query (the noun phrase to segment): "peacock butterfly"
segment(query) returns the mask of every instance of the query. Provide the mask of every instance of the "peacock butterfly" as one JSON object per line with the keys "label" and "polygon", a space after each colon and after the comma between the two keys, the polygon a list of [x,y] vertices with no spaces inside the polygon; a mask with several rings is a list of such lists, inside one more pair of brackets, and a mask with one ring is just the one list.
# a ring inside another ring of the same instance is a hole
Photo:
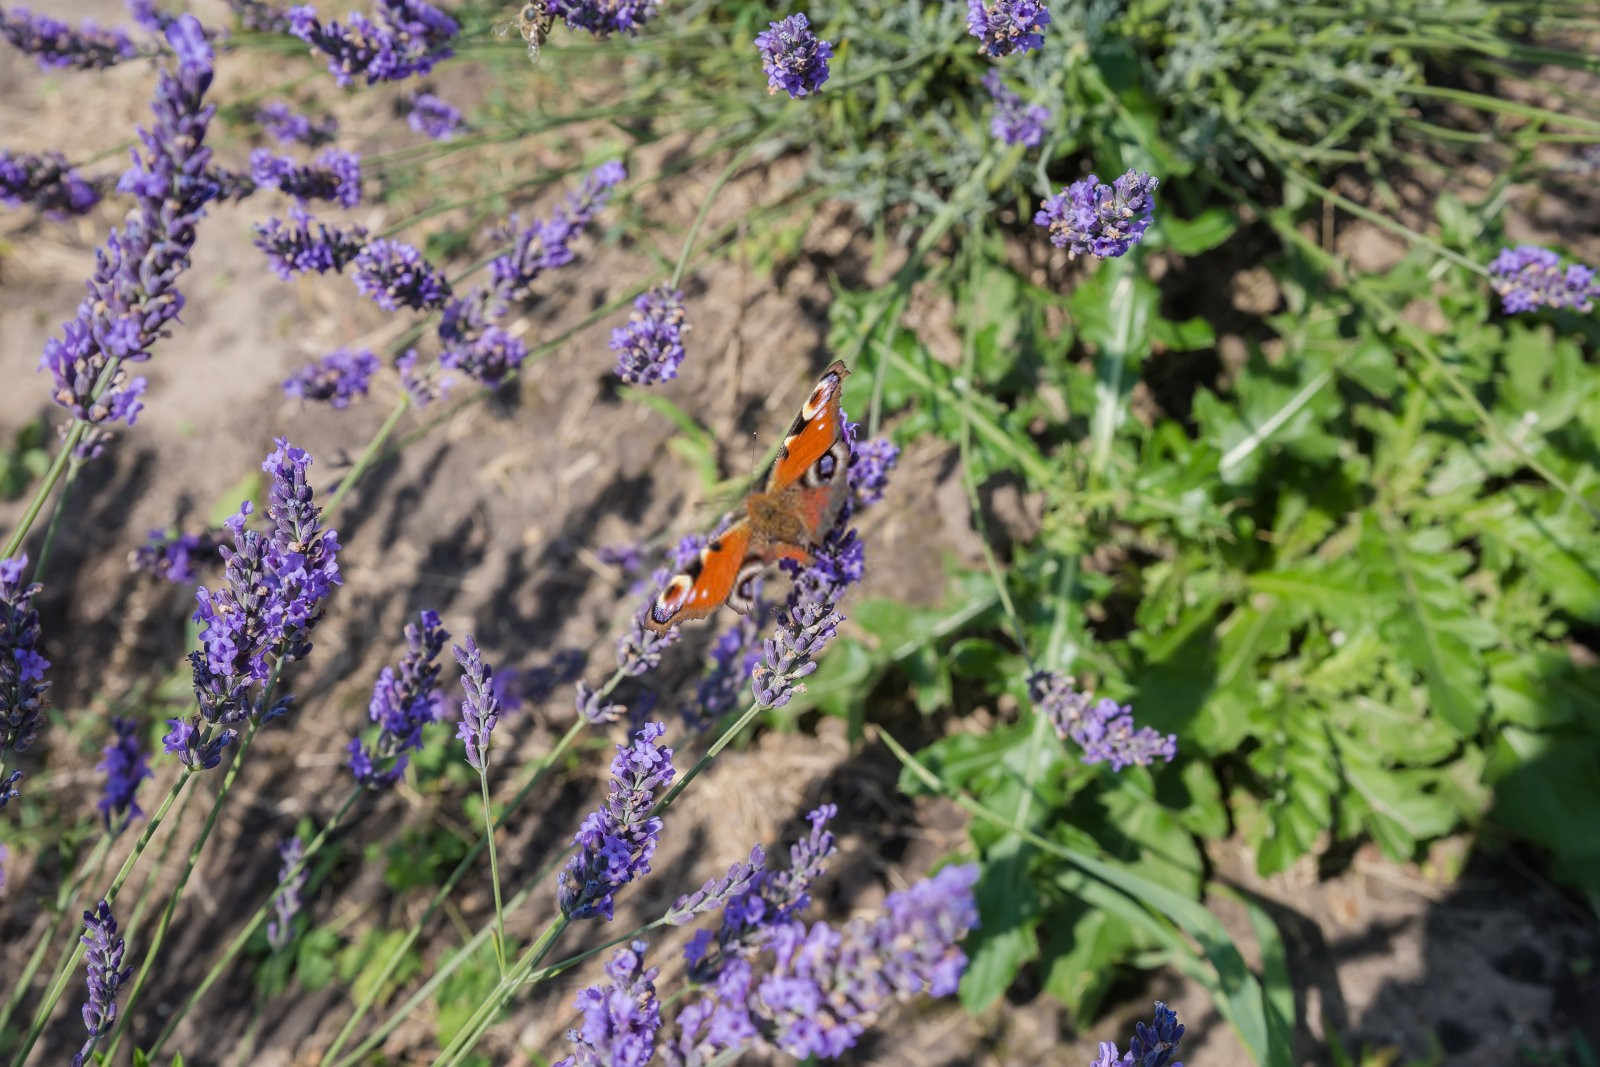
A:
{"label": "peacock butterfly", "polygon": [[788,558],[805,565],[813,561],[812,551],[832,528],[848,493],[847,469],[850,455],[841,408],[843,379],[850,373],[842,361],[834,361],[821,376],[791,426],[766,477],[765,489],[750,493],[744,504],[745,516],[711,539],[685,571],[673,577],[647,611],[643,624],[656,633],[663,633],[684,620],[706,617],[724,602],[743,615],[754,607],[754,582],[769,565]]}

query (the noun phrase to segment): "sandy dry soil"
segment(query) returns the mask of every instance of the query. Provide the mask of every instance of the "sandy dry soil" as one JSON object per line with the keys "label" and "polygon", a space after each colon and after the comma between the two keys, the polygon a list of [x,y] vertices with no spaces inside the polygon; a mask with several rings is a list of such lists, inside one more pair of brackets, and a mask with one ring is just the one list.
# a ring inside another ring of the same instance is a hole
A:
{"label": "sandy dry soil", "polygon": [[[369,683],[418,609],[437,608],[453,633],[474,632],[494,663],[530,670],[582,649],[591,682],[611,668],[610,638],[632,607],[629,583],[594,557],[596,547],[696,530],[715,514],[690,471],[667,453],[668,420],[616,396],[604,323],[580,330],[508,389],[431,427],[409,416],[405,451],[379,461],[339,515],[346,577],[309,662],[293,680],[298,710],[258,742],[182,907],[164,963],[132,1019],[136,1034],[152,1035],[204,971],[214,940],[269,889],[278,864],[273,845],[303,816],[324,819],[345,788],[340,749],[364,718]],[[380,423],[397,386],[386,378],[367,401],[340,413],[285,400],[278,383],[302,362],[339,346],[380,347],[402,328],[335,277],[279,283],[249,243],[249,223],[285,207],[266,195],[214,211],[202,226],[182,323],[155,353],[146,415],[90,468],[70,499],[42,605],[60,717],[31,764],[27,804],[90,803],[99,719],[156,691],[183,652],[189,593],[128,574],[125,558],[151,528],[199,521],[233,495],[280,433],[314,453],[314,483],[330,488]],[[1399,867],[1363,852],[1262,882],[1239,845],[1221,842],[1211,856],[1221,876],[1268,902],[1289,937],[1305,1063],[1329,1063],[1315,1040],[1327,1032],[1464,1065],[1505,1065],[1561,1036],[1596,998],[1594,927],[1579,908],[1502,854],[1473,855],[1457,840],[1423,868]],[[792,839],[808,806],[828,800],[841,806],[841,856],[819,896],[819,911],[839,918],[910,882],[963,842],[963,819],[953,807],[900,796],[892,757],[825,722],[803,732],[766,731],[725,755],[674,815],[652,878],[623,898],[614,929],[625,929],[760,843]],[[724,474],[751,467],[823,364],[828,278],[872,279],[867,250],[843,213],[824,209],[778,280],[728,258],[697,270],[687,286],[693,351],[680,379],[661,390],[715,433]],[[1200,1067],[1245,1063],[1240,1045],[1199,989],[1172,972],[1118,986],[1112,1013],[1086,1030],[1026,993],[973,1019],[951,1004],[919,1006],[867,1041],[846,1062],[884,1064],[1087,1064],[1096,1040],[1124,1036],[1156,997],[1174,1004],[1189,1027],[1185,1061]],[[47,413],[46,378],[32,373],[44,341],[75,308],[96,247],[118,216],[115,200],[86,219],[63,222],[0,214],[0,366],[15,385],[0,396],[0,433]],[[8,50],[0,52],[0,145],[56,150],[114,172],[154,81],[143,63],[101,74],[43,74]],[[947,455],[912,453],[866,533],[872,565],[866,594],[936,600],[942,559],[976,562],[974,535]],[[340,993],[290,991],[255,1013],[247,976],[238,973],[179,1029],[174,1043],[192,1064],[314,1063],[346,1012]],[[421,902],[389,893],[360,849],[395,830],[462,830],[460,808],[403,789],[359,811],[336,879],[307,904],[315,918],[353,936],[375,921],[401,928]],[[552,276],[521,325],[531,339],[553,337],[649,278],[653,253],[676,254],[671,238],[585,243],[580,264]],[[608,738],[595,738],[534,811],[512,823],[500,852],[510,886],[549,862],[599,793]],[[533,1063],[558,1052],[577,982],[544,986],[482,1046],[495,1062]],[[0,973],[14,975],[56,873],[47,859],[14,855],[8,863]],[[339,97],[313,79],[345,124],[344,144],[370,151],[419,141],[388,111],[391,92]],[[572,720],[569,687],[505,723],[497,757],[508,768],[542,753]],[[721,165],[715,162],[654,186],[634,206],[657,223],[682,230]],[[798,164],[782,161],[734,181],[711,214],[712,227],[781,194],[799,177]],[[422,165],[420,193],[351,213],[375,230],[457,190],[445,161]],[[690,687],[707,632],[678,647],[654,681],[669,714]],[[568,143],[496,150],[487,166],[511,180],[533,165],[571,166],[578,156]],[[218,98],[259,91],[284,77],[270,59],[226,59]],[[432,1041],[427,1011],[385,1043],[395,1062],[412,1062]],[[488,89],[469,67],[434,80],[460,104]],[[636,176],[696,147],[692,140],[660,145],[629,160]],[[460,898],[458,924],[475,928],[491,906],[484,881]],[[519,937],[539,929],[554,907],[545,895],[511,919]],[[251,144],[237,127],[216,139],[219,160],[241,166]],[[1241,908],[1213,901],[1249,957],[1257,951]],[[60,1060],[77,1041],[76,1013],[51,1032],[48,1059]],[[535,185],[512,199],[524,213],[546,210],[560,189]],[[172,762],[158,759],[153,798],[173,779]],[[455,938],[447,924],[428,950],[434,958]],[[179,846],[196,832],[203,805],[193,806]],[[118,22],[121,5],[97,3],[94,12]],[[599,943],[604,931],[587,928],[572,943]],[[423,227],[471,221],[459,210]]]}

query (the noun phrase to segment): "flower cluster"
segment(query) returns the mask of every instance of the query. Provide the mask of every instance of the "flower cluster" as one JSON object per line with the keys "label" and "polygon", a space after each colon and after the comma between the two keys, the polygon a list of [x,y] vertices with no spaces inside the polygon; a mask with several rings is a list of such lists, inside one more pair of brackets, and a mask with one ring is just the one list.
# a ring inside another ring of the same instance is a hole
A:
{"label": "flower cluster", "polygon": [[1043,140],[1046,125],[1051,121],[1052,111],[1041,105],[1024,106],[1020,96],[1005,86],[997,70],[991,69],[983,77],[982,84],[992,97],[995,106],[990,125],[991,136],[1007,145],[1021,145],[1027,147],[1037,147]]}
{"label": "flower cluster", "polygon": [[262,0],[223,0],[239,21],[241,28],[254,32],[278,34],[289,33],[290,21],[288,12]]}
{"label": "flower cluster", "polygon": [[613,33],[633,33],[656,14],[659,0],[543,0],[544,11],[547,17],[561,19],[569,29],[585,31],[603,39]]}
{"label": "flower cluster", "polygon": [[682,293],[660,285],[642,294],[635,300],[634,311],[625,325],[612,329],[609,348],[618,353],[617,374],[625,383],[650,385],[674,379],[685,356],[682,334],[686,328]]}
{"label": "flower cluster", "polygon": [[1183,1067],[1183,1063],[1172,1061],[1186,1028],[1177,1022],[1177,1015],[1161,1001],[1156,1001],[1152,1023],[1137,1022],[1127,1053],[1120,1053],[1115,1042],[1100,1042],[1097,1057],[1089,1067]]}
{"label": "flower cluster", "polygon": [[310,147],[316,147],[333,141],[338,133],[338,121],[331,114],[315,120],[308,116],[294,111],[286,102],[279,100],[266,103],[257,108],[255,117],[265,130],[277,140],[286,143],[297,143]]}
{"label": "flower cluster", "polygon": [[455,657],[463,672],[463,686],[467,695],[461,705],[457,735],[464,745],[467,764],[481,773],[486,770],[486,757],[491,735],[499,720],[500,707],[493,683],[493,670],[483,659],[475,639],[468,634],[464,646],[453,646]]}
{"label": "flower cluster", "polygon": [[755,44],[762,57],[763,67],[768,79],[768,93],[772,94],[782,90],[797,99],[816,92],[829,77],[829,61],[833,55],[832,44],[818,38],[811,29],[806,14],[798,13],[769,24],[769,28],[756,36]]}
{"label": "flower cluster", "polygon": [[1577,262],[1562,268],[1560,257],[1554,252],[1535,246],[1524,245],[1514,249],[1504,248],[1489,265],[1492,286],[1501,298],[1503,311],[1508,314],[1528,312],[1543,307],[1589,312],[1600,297],[1600,287],[1594,269]]}
{"label": "flower cluster", "polygon": [[1043,43],[1042,29],[1051,23],[1051,17],[1045,5],[1037,0],[993,0],[989,3],[979,0],[968,0],[967,28],[970,34],[980,40],[979,55],[996,58],[1040,48]]}
{"label": "flower cluster", "polygon": [[251,177],[260,187],[273,187],[293,197],[302,204],[310,200],[328,200],[350,209],[361,201],[361,168],[359,155],[330,147],[318,154],[312,164],[302,165],[287,157],[278,156],[266,148],[255,149],[251,154]]}
{"label": "flower cluster", "polygon": [[415,348],[408,348],[405,352],[394,358],[393,365],[412,403],[419,408],[424,408],[434,401],[446,396],[456,382],[454,376],[440,372],[438,366],[421,361]]}
{"label": "flower cluster", "polygon": [[1120,257],[1141,240],[1152,221],[1157,178],[1130,169],[1108,187],[1091,174],[1044,201],[1034,218],[1035,224],[1048,228],[1051,242],[1055,247],[1067,248],[1070,255],[1089,254],[1102,257]]}
{"label": "flower cluster", "polygon": [[454,54],[450,43],[460,30],[453,18],[423,0],[379,0],[374,17],[352,12],[346,25],[336,21],[323,24],[311,4],[298,6],[288,10],[288,31],[328,57],[328,69],[341,86],[348,86],[359,76],[369,85],[429,73],[435,64]]}
{"label": "flower cluster", "polygon": [[346,408],[352,399],[366,395],[372,375],[380,368],[379,360],[371,351],[339,349],[316,361],[303,367],[283,383],[284,394],[305,400],[325,402],[336,409]]}
{"label": "flower cluster", "polygon": [[88,998],[82,1008],[82,1017],[89,1036],[73,1061],[73,1067],[80,1067],[88,1061],[100,1037],[109,1032],[117,1020],[116,995],[134,968],[121,966],[125,951],[125,941],[118,933],[116,923],[107,901],[101,899],[94,910],[84,912],[85,931],[81,939],[86,948],[85,959]]}
{"label": "flower cluster", "polygon": [[463,117],[459,110],[438,96],[430,93],[419,93],[409,100],[407,114],[407,122],[411,129],[435,140],[449,140],[463,128]]}
{"label": "flower cluster", "polygon": [[367,244],[367,231],[360,226],[333,227],[314,219],[297,205],[290,210],[291,223],[285,224],[276,218],[255,225],[254,245],[268,257],[273,271],[286,281],[295,273],[319,272],[340,272],[360,254]]}
{"label": "flower cluster", "polygon": [[647,947],[644,941],[635,941],[628,947],[618,949],[604,969],[612,981],[606,986],[586,988],[577,995],[576,1004],[583,1017],[582,1027],[568,1032],[568,1039],[574,1049],[574,1054],[556,1063],[555,1067],[644,1067],[653,1056],[657,1034],[663,1024],[653,982],[659,969],[643,967],[643,955]]}
{"label": "flower cluster", "polygon": [[273,950],[277,951],[287,946],[293,938],[293,920],[302,908],[301,892],[308,874],[303,864],[304,848],[297,834],[285,840],[279,847],[279,854],[282,861],[277,888],[272,899],[274,914],[266,923],[266,937]]}
{"label": "flower cluster", "polygon": [[880,437],[863,442],[859,440],[860,424],[846,422],[846,434],[850,443],[851,453],[847,474],[851,491],[849,510],[853,513],[881,501],[886,489],[889,476],[897,464],[901,450],[887,438]]}
{"label": "flower cluster", "polygon": [[[147,359],[149,348],[181,310],[183,299],[176,287],[177,277],[187,268],[199,218],[216,188],[206,172],[211,153],[203,144],[213,107],[201,104],[212,77],[213,54],[200,23],[186,15],[169,26],[167,37],[178,57],[177,71],[162,70],[153,106],[155,127],[138,131],[145,152],[134,152],[133,164],[118,183],[119,190],[135,194],[139,205],[120,230],[114,230],[97,256],[97,266],[75,318],[64,325],[62,338],[47,341],[40,366],[54,375],[54,399],[79,419],[97,425],[122,420],[132,424],[141,406],[144,378],[129,380],[119,364]],[[89,433],[79,447],[80,456],[94,455],[103,443],[102,433]],[[97,384],[112,364],[118,364],[109,384],[97,392]]]}
{"label": "flower cluster", "polygon": [[611,766],[611,786],[607,803],[587,816],[572,842],[578,848],[562,873],[558,893],[559,906],[568,918],[612,918],[615,891],[647,872],[662,828],[661,818],[650,815],[658,791],[673,780],[672,749],[658,743],[666,728],[659,722],[649,722],[636,732],[630,744],[620,745]]}
{"label": "flower cluster", "polygon": [[757,593],[758,612],[738,617],[730,628],[714,640],[710,654],[711,667],[697,684],[695,700],[682,711],[687,728],[697,731],[704,730],[734,709],[745,685],[762,656],[762,648],[759,636],[765,613],[765,604]]}
{"label": "flower cluster", "polygon": [[[377,789],[393,784],[404,771],[411,752],[422,748],[422,728],[441,719],[442,701],[438,680],[441,668],[436,660],[449,637],[435,611],[425,610],[420,613],[420,625],[408,624],[404,630],[408,650],[397,666],[385,666],[375,684],[369,704],[369,719],[379,726],[379,734],[370,748],[354,737],[347,747],[348,765],[359,784]],[[476,647],[469,637],[468,645],[476,652]]]}
{"label": "flower cluster", "polygon": [[26,154],[0,149],[0,201],[12,206],[29,205],[44,213],[57,216],[86,214],[101,200],[101,191],[95,184],[81,177],[60,153]]}
{"label": "flower cluster", "polygon": [[116,836],[134,819],[144,814],[135,801],[135,795],[141,780],[152,776],[139,736],[139,722],[120,716],[112,719],[113,739],[103,750],[103,760],[96,768],[106,773],[103,795],[98,805],[108,832]]}
{"label": "flower cluster", "polygon": [[90,70],[107,68],[137,56],[138,51],[126,33],[119,29],[105,29],[86,19],[77,30],[56,19],[20,7],[7,12],[0,8],[0,35],[21,51],[33,55],[42,68]]}
{"label": "flower cluster", "polygon": [[[41,591],[41,585],[24,581],[28,558],[23,554],[0,562],[0,760],[7,752],[27,750],[37,733],[44,695],[50,683],[43,678],[51,663],[39,653],[40,620],[32,599]],[[0,787],[3,792],[15,781],[14,777]]]}
{"label": "flower cluster", "polygon": [[176,584],[195,580],[194,564],[198,561],[208,563],[219,558],[220,542],[211,530],[186,534],[171,530],[150,530],[147,543],[130,552],[129,564],[132,570],[149,574]]}
{"label": "flower cluster", "polygon": [[305,473],[312,457],[281,438],[262,466],[271,479],[267,512],[273,528],[268,534],[246,528],[252,508],[247,501],[226,524],[233,546],[220,549],[225,563],[225,583],[214,592],[205,587],[197,589],[195,621],[201,625],[200,648],[189,655],[201,720],[170,719],[163,746],[192,769],[213,769],[236,734],[229,726],[247,717],[270,718],[284,709],[281,703],[265,709],[252,697],[251,689],[266,684],[277,668],[304,657],[311,649],[309,634],[319,620],[333,588],[341,583],[336,532],[324,526]]}
{"label": "flower cluster", "polygon": [[838,626],[845,618],[835,609],[846,587],[860,580],[863,569],[863,547],[853,529],[843,529],[842,518],[816,553],[811,565],[801,570],[790,560],[782,564],[795,575],[792,589],[779,616],[778,627],[764,645],[764,659],[752,671],[752,691],[757,702],[773,708],[785,706],[799,688],[799,680],[817,670],[817,658],[837,634]]}
{"label": "flower cluster", "polygon": [[1084,764],[1109,762],[1114,772],[1132,765],[1147,766],[1158,758],[1170,763],[1176,754],[1176,736],[1171,734],[1163,736],[1150,727],[1135,728],[1130,706],[1120,705],[1107,697],[1095,702],[1090,694],[1077,690],[1069,679],[1050,671],[1038,671],[1028,679],[1030,697],[1040,712],[1048,717],[1061,738],[1070,739],[1082,748]]}
{"label": "flower cluster", "polygon": [[445,276],[414,247],[406,243],[385,238],[375,238],[354,257],[352,276],[357,288],[384,309],[394,311],[404,307],[419,310],[428,310],[442,306],[450,295],[450,286]]}

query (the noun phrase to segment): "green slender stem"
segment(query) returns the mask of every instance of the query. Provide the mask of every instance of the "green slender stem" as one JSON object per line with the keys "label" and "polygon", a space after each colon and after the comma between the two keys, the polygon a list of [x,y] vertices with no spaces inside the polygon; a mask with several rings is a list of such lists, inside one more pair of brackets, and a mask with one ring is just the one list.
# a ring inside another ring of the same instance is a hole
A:
{"label": "green slender stem", "polygon": [[[127,913],[122,927],[124,934],[141,926],[148,908],[154,899],[158,879],[163,871],[168,870],[168,859],[178,840],[179,834],[169,831],[164,837],[152,864],[147,866],[142,885],[131,912]],[[190,794],[174,815],[174,820],[181,820],[183,813],[194,794]]]}
{"label": "green slender stem", "polygon": [[73,424],[26,508],[21,519],[0,551],[0,558],[10,558],[15,556],[41,510],[65,471],[79,442],[87,428],[87,424],[80,421]]}
{"label": "green slender stem", "polygon": [[338,509],[352,487],[361,479],[376,460],[382,448],[411,404],[409,393],[402,392],[401,397],[378,430],[370,440],[353,466],[340,481],[339,485],[329,497],[323,508],[324,521],[330,518]]}
{"label": "green slender stem", "polygon": [[504,914],[495,840],[495,823],[486,774],[487,749],[480,763],[479,774],[487,847],[489,858],[495,909],[495,930],[494,945],[499,975],[503,981],[506,973]]}
{"label": "green slender stem", "polygon": [[83,885],[99,879],[103,872],[112,838],[102,834],[84,872],[71,879],[65,880],[58,889],[53,915],[35,946],[22,973],[17,979],[4,1006],[0,1011],[0,1035],[5,1032],[9,1020],[31,986],[33,978],[42,964],[48,948],[64,920],[70,915],[76,915],[77,896]]}
{"label": "green slender stem", "polygon": [[56,495],[52,505],[51,516],[42,539],[34,566],[32,580],[38,582],[42,580],[48,560],[70,492],[83,465],[83,461],[74,454],[69,462],[60,490]]}
{"label": "green slender stem", "polygon": [[[153,1061],[172,1033],[210,988],[223,974],[243,949],[250,938],[272,912],[275,888],[215,961],[203,980],[193,989],[187,1001],[167,1022],[147,1051],[148,1058]],[[280,884],[292,880],[304,869],[337,829],[363,792],[360,787],[355,787],[349,794],[333,817],[305,847],[299,860],[281,875]]]}
{"label": "green slender stem", "polygon": [[686,236],[672,274],[667,284],[668,289],[676,290],[679,286],[697,237],[720,190],[757,147],[758,141],[753,139],[740,149],[719,175],[705,196]]}
{"label": "green slender stem", "polygon": [[435,1067],[454,1067],[477,1043],[508,1001],[526,981],[529,975],[548,953],[570,922],[563,914],[552,920],[538,938],[519,959],[511,973],[502,978],[496,988],[474,1013],[434,1063]]}

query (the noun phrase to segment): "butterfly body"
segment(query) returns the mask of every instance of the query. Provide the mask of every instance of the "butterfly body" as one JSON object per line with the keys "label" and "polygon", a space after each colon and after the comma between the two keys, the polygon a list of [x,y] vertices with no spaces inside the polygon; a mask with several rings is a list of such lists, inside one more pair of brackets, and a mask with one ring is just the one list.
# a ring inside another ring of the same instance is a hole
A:
{"label": "butterfly body", "polygon": [[845,439],[841,405],[843,381],[850,371],[837,360],[823,373],[792,425],[767,476],[765,488],[749,494],[744,505],[745,516],[712,538],[683,572],[673,577],[651,606],[644,621],[649,629],[662,634],[683,620],[705,617],[726,601],[736,612],[747,613],[754,605],[754,582],[770,565],[787,558],[806,565],[839,516],[848,491],[849,444]]}

